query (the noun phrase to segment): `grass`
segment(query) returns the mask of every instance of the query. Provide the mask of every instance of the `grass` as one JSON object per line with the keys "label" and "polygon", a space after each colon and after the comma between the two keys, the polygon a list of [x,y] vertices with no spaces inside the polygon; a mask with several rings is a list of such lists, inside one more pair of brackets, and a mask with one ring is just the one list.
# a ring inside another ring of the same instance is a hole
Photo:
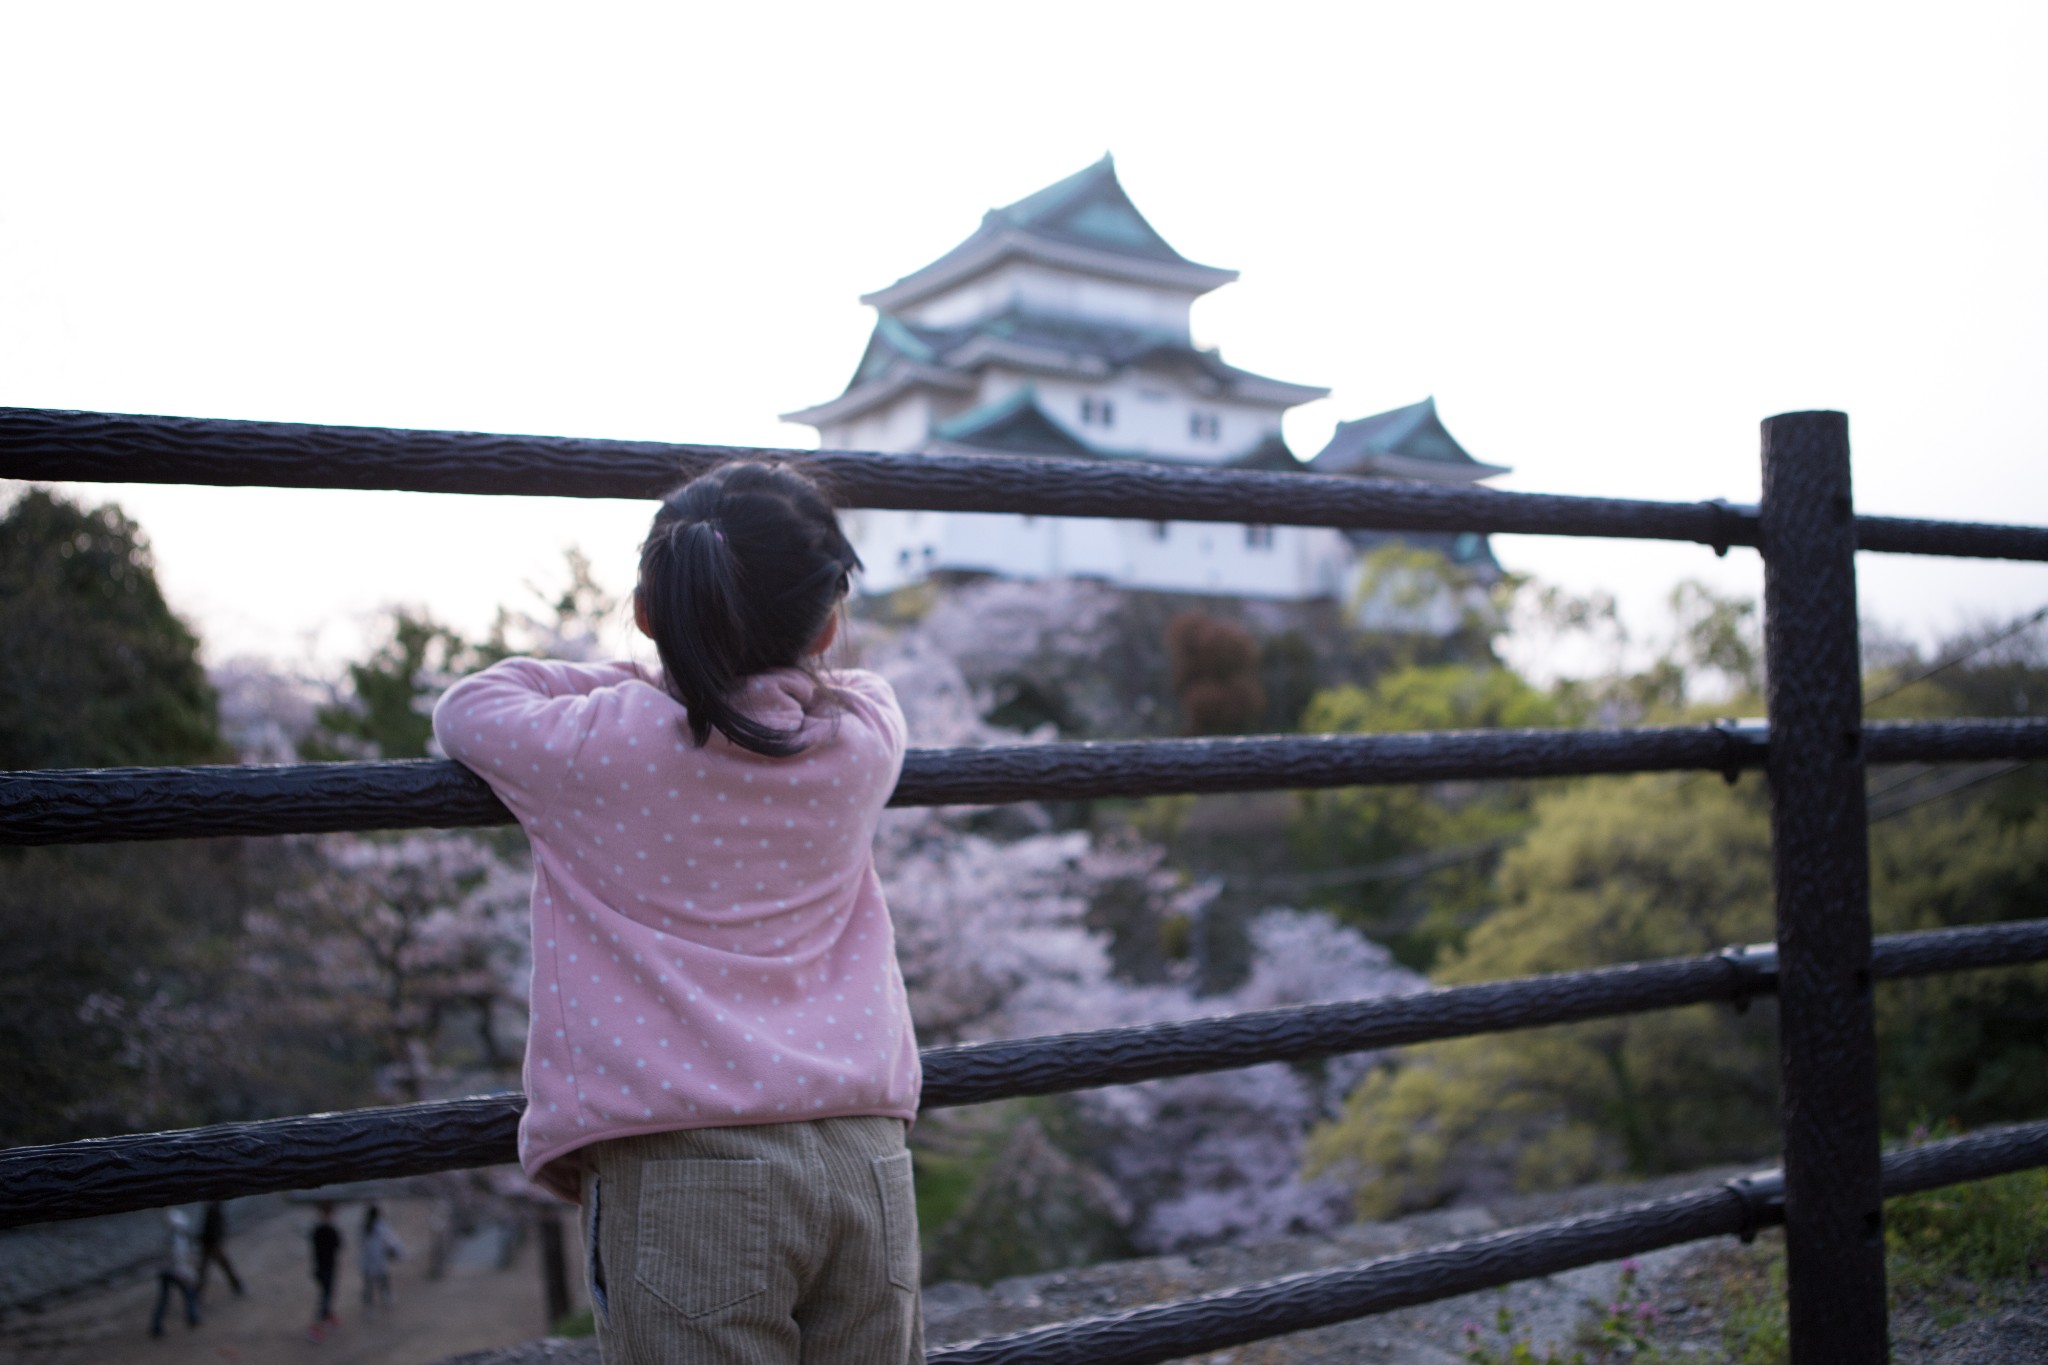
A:
{"label": "grass", "polygon": [[1988,1180],[1929,1191],[1891,1201],[1886,1209],[1888,1277],[1895,1303],[1902,1298],[1941,1303],[1959,1298],[1972,1303],[1983,1291],[2048,1273],[2048,1169],[2037,1169]]}
{"label": "grass", "polygon": [[585,1305],[556,1320],[551,1326],[551,1335],[566,1338],[584,1338],[595,1336],[594,1314],[591,1307]]}

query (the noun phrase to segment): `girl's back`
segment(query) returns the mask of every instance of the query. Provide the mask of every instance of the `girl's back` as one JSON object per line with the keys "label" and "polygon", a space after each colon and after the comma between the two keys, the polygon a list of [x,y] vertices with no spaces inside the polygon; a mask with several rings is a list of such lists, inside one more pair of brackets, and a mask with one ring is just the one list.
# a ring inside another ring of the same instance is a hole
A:
{"label": "girl's back", "polygon": [[485,775],[528,832],[534,853],[533,1015],[525,1076],[529,1105],[521,1130],[522,1162],[553,1190],[576,1197],[575,1163],[549,1164],[592,1141],[660,1130],[852,1114],[915,1117],[918,1061],[871,852],[877,820],[900,771],[905,730],[891,690],[876,675],[852,670],[814,679],[796,668],[764,672],[746,685],[745,710],[764,725],[801,732],[805,749],[784,759],[754,754],[715,734],[699,749],[685,733],[686,710],[646,673],[629,664],[580,665],[511,659],[462,681],[436,707],[436,733],[448,754]]}
{"label": "girl's back", "polygon": [[920,1064],[871,849],[877,822],[902,766],[906,727],[888,684],[870,673],[820,673],[812,662],[832,645],[856,556],[820,490],[789,468],[745,462],[723,466],[667,496],[642,549],[634,619],[656,645],[662,667],[508,660],[454,686],[435,710],[435,730],[446,753],[480,773],[520,819],[534,849],[533,977],[520,1158],[536,1182],[583,1205],[588,1286],[604,1357],[615,1365],[823,1361],[907,1365],[922,1359],[915,1204],[905,1132],[917,1109]]}

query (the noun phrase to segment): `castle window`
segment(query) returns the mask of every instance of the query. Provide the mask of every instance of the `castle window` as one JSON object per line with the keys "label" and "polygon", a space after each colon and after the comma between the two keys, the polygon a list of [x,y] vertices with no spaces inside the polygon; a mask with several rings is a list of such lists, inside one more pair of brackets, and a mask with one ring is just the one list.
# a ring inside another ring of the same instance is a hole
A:
{"label": "castle window", "polygon": [[1191,438],[1207,441],[1214,441],[1220,438],[1220,418],[1216,413],[1196,411],[1189,414],[1189,433]]}
{"label": "castle window", "polygon": [[1080,410],[1081,420],[1084,425],[1093,425],[1108,428],[1114,425],[1114,406],[1112,400],[1091,396],[1085,396],[1081,399]]}
{"label": "castle window", "polygon": [[1157,541],[1164,541],[1168,538],[1170,527],[1167,521],[1155,521],[1151,523],[1152,536]]}
{"label": "castle window", "polygon": [[1270,525],[1248,524],[1244,527],[1246,547],[1253,549],[1270,550],[1274,543],[1274,528]]}

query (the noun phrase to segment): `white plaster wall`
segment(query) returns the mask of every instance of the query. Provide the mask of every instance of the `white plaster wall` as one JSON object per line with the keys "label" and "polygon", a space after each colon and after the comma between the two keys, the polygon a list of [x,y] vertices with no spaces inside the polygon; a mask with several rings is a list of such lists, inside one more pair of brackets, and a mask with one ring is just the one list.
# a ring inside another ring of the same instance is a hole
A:
{"label": "white plaster wall", "polygon": [[[1268,436],[1280,431],[1279,411],[1238,402],[1217,400],[1196,394],[1180,376],[1150,371],[1127,371],[1099,384],[1047,376],[1035,380],[1041,406],[1050,416],[1089,443],[1121,451],[1217,464],[1247,454]],[[1084,425],[1081,416],[1083,397],[1106,398],[1114,405],[1113,425]],[[1199,412],[1217,417],[1217,436],[1213,440],[1195,437],[1190,430],[1190,415]],[[1021,375],[1007,391],[1022,383]]]}
{"label": "white plaster wall", "polygon": [[1001,265],[899,311],[899,316],[913,324],[937,327],[961,326],[1003,311],[1015,296],[1015,282],[1007,265]]}
{"label": "white plaster wall", "polygon": [[1152,522],[1119,522],[1125,558],[1118,580],[1129,586],[1154,590],[1214,593],[1222,595],[1296,600],[1317,595],[1312,582],[1305,580],[1303,559],[1277,527],[1271,547],[1251,546],[1244,527],[1233,523],[1168,522],[1162,530]]}
{"label": "white plaster wall", "polygon": [[1027,261],[1012,260],[901,311],[903,319],[920,325],[950,327],[964,325],[1012,308],[1054,316],[1082,318],[1163,331],[1184,339],[1189,335],[1189,312],[1197,294],[1071,272]]}
{"label": "white plaster wall", "polygon": [[884,593],[921,580],[937,569],[975,571],[1028,580],[1056,577],[1096,577],[1126,588],[1288,601],[1336,597],[1362,627],[1442,634],[1455,630],[1468,612],[1491,610],[1484,589],[1443,590],[1434,582],[1380,582],[1372,595],[1362,595],[1362,568],[1338,532],[1326,528],[1274,527],[1271,548],[1249,547],[1243,526],[1227,523],[1168,523],[1164,540],[1154,534],[1153,523],[1093,518],[1053,518],[1003,514],[937,513],[865,509],[843,513],[844,524],[868,568],[858,581],[861,592]]}
{"label": "white plaster wall", "polygon": [[848,532],[868,568],[861,581],[864,591],[887,592],[943,570],[984,572],[1012,578],[1095,577],[1123,586],[1159,591],[1205,593],[1290,601],[1338,595],[1354,588],[1346,547],[1337,533],[1323,528],[1276,527],[1270,548],[1250,545],[1244,526],[1228,523],[1168,523],[1162,539],[1152,523],[1096,518],[1051,518],[1006,514],[905,512],[864,510],[844,514]]}
{"label": "white plaster wall", "polygon": [[914,450],[924,444],[934,419],[932,397],[924,391],[912,390],[899,395],[888,403],[841,422],[825,424],[819,428],[821,449],[897,451]]}
{"label": "white plaster wall", "polygon": [[931,558],[923,553],[925,546],[934,544],[938,529],[936,514],[885,509],[857,509],[841,513],[842,525],[863,562],[864,570],[857,580],[859,591],[882,594],[921,580],[935,567]]}

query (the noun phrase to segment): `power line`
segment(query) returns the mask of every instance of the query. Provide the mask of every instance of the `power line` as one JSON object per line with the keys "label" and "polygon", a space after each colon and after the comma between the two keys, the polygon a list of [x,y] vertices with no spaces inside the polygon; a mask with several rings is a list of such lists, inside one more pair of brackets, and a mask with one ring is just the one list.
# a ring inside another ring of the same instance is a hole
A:
{"label": "power line", "polygon": [[1961,664],[1980,653],[2017,635],[2048,618],[2048,606],[2044,606],[1994,635],[1972,646],[1963,652],[1930,666],[1863,699],[1866,707],[1895,695],[1904,690]]}
{"label": "power line", "polygon": [[1915,808],[2010,774],[2030,765],[2023,762],[1995,762],[1985,767],[1966,769],[1920,793],[1907,793],[1907,799],[1886,802],[1874,801],[1867,817],[1869,823],[1875,824]]}

